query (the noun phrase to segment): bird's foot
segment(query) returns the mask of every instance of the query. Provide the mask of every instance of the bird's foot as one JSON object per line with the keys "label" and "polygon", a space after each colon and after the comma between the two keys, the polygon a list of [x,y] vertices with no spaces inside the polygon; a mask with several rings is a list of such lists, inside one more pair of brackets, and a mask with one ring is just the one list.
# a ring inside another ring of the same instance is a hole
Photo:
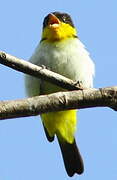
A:
{"label": "bird's foot", "polygon": [[82,81],[78,81],[80,80],[76,81],[75,85],[79,86],[80,89],[83,89],[83,85]]}

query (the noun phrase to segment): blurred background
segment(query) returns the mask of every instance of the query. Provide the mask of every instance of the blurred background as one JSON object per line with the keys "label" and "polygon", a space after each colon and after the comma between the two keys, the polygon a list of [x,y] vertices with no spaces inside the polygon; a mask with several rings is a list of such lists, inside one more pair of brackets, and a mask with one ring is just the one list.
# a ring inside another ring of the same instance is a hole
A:
{"label": "blurred background", "polygon": [[[77,142],[84,160],[85,168],[84,174],[80,176],[76,175],[70,179],[67,175],[65,171],[59,147],[57,141],[51,144],[47,142],[43,129],[42,124],[39,117],[31,117],[0,121],[0,180],[20,180],[45,179],[58,180],[63,179],[67,180],[71,179],[88,180],[94,179],[97,180],[102,179],[111,180],[117,178],[117,113],[108,108],[93,108],[89,109],[80,110],[78,114],[78,130],[76,134]],[[94,87],[97,88],[109,86],[117,86],[117,35],[117,0],[88,0],[90,1],[80,0],[69,1],[67,0],[53,0],[49,1],[45,0],[41,1],[37,0],[22,0],[18,1],[12,0],[9,1],[5,0],[1,1],[0,16],[1,21],[0,36],[0,50],[23,59],[28,60],[32,54],[40,39],[41,35],[43,18],[50,12],[57,11],[66,12],[70,14],[78,31],[78,35],[81,41],[84,43],[96,65],[96,75],[94,81]],[[20,99],[25,97],[24,79],[24,75],[0,64],[0,100],[7,100]]]}

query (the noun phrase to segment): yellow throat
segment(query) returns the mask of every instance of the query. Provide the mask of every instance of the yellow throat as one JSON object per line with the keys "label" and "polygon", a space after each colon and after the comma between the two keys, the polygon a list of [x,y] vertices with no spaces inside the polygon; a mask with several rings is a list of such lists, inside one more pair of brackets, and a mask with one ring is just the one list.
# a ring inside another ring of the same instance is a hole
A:
{"label": "yellow throat", "polygon": [[77,33],[75,28],[68,24],[60,21],[57,17],[52,14],[50,14],[48,24],[46,27],[44,27],[42,34],[42,40],[48,40],[46,41],[51,42],[63,40],[68,38],[72,38],[77,36]]}

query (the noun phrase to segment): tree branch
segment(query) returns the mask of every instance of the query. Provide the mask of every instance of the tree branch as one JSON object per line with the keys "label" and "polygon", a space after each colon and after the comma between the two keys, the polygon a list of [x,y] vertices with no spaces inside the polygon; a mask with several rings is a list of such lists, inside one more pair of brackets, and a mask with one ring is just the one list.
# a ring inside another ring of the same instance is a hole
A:
{"label": "tree branch", "polygon": [[0,63],[9,67],[15,70],[31,75],[35,77],[40,78],[44,80],[48,81],[54,84],[58,85],[58,86],[68,90],[81,90],[82,88],[78,83],[63,76],[53,72],[43,67],[38,66],[26,61],[13,56],[4,52],[0,52]]}
{"label": "tree branch", "polygon": [[0,120],[4,119],[21,117],[32,116],[38,115],[42,113],[65,110],[70,109],[79,109],[95,107],[109,107],[116,111],[117,111],[117,86],[115,87],[110,87],[98,89],[91,89],[74,91],[66,92],[60,92],[48,95],[38,96],[30,98],[20,100],[8,101],[4,101],[0,102]]}
{"label": "tree branch", "polygon": [[48,81],[68,90],[75,90],[77,89],[79,91],[61,92],[43,96],[39,96],[20,100],[6,101],[1,101],[0,104],[0,120],[4,119],[21,117],[32,116],[38,115],[42,113],[58,111],[70,109],[78,109],[94,107],[109,107],[116,111],[117,111],[117,85],[116,87],[112,87],[97,89],[84,89],[83,91],[81,87],[79,87],[78,83],[58,74],[33,64],[17,58],[6,53],[2,52],[0,52],[0,63],[12,68],[16,70]]}

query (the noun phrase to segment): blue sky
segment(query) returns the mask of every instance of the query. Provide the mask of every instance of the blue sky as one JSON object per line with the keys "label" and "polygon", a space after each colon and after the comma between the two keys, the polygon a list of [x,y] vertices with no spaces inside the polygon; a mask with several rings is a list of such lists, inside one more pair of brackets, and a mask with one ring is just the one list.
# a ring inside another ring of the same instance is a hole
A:
{"label": "blue sky", "polygon": [[[78,116],[79,121],[78,124],[78,130],[76,134],[77,142],[84,160],[85,168],[84,174],[80,176],[75,175],[73,178],[69,178],[66,174],[57,141],[51,144],[47,142],[40,119],[37,117],[24,118],[0,121],[0,180],[20,180],[45,179],[58,180],[63,179],[67,180],[71,179],[76,180],[89,180],[93,179],[97,180],[101,179],[112,180],[117,178],[117,113],[108,108],[94,108],[90,109],[80,110]],[[64,0],[49,1],[45,0],[41,1],[37,0],[22,0],[18,1],[12,0],[9,1],[5,0],[1,2],[1,8],[0,12],[1,26],[0,31],[1,35],[0,40],[0,49],[18,57],[28,60],[40,39],[43,17],[48,13],[54,11],[61,11],[70,13],[78,30],[78,35],[82,42],[84,43],[96,65],[96,75],[94,81],[94,87],[99,88],[109,86],[117,86],[117,80],[116,74],[117,70],[117,39],[116,35],[117,31],[117,13],[116,9],[117,5],[117,0],[88,0],[90,1],[82,0],[76,0],[72,1]],[[0,79],[1,83],[0,92],[0,100],[20,99],[25,97],[24,80],[23,74],[12,70],[0,64]]]}

